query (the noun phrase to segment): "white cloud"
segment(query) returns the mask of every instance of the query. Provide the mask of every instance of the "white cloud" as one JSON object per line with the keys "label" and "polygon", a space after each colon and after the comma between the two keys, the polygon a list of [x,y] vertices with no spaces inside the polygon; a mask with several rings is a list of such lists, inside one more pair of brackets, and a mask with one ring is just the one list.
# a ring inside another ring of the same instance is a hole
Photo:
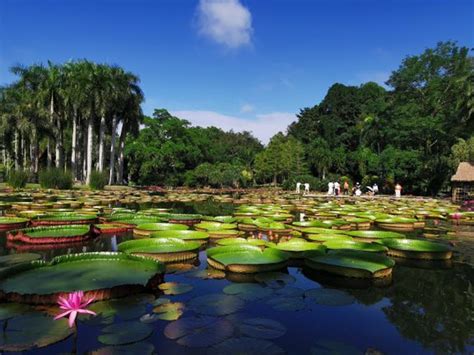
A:
{"label": "white cloud", "polygon": [[250,104],[243,104],[240,109],[240,112],[243,113],[249,113],[254,111],[254,106]]}
{"label": "white cloud", "polygon": [[198,25],[199,33],[215,41],[216,42],[229,48],[237,48],[241,46],[250,44],[252,32],[252,17],[250,11],[237,0],[200,0],[198,6],[197,11]]}
{"label": "white cloud", "polygon": [[251,120],[233,116],[226,115],[211,111],[203,111],[180,110],[171,112],[173,115],[191,122],[193,126],[198,126],[205,127],[214,126],[227,131],[231,129],[238,132],[243,131],[250,131],[256,137],[262,141],[262,143],[267,144],[272,136],[279,132],[286,132],[288,125],[297,119],[295,114],[284,112],[275,112],[264,114],[258,114]]}

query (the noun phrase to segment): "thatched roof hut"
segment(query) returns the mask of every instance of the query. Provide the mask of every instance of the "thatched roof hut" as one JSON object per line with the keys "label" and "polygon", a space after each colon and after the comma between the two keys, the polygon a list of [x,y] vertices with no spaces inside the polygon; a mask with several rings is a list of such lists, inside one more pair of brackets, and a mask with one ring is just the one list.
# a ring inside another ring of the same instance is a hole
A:
{"label": "thatched roof hut", "polygon": [[458,167],[456,173],[451,177],[452,187],[452,201],[457,202],[465,200],[474,199],[474,162],[461,162]]}

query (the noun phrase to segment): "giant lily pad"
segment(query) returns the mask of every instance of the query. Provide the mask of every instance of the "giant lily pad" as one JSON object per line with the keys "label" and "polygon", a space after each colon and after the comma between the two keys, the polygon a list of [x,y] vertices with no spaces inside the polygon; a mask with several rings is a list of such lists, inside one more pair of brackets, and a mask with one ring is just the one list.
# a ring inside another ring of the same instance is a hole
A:
{"label": "giant lily pad", "polygon": [[393,260],[383,255],[375,253],[366,252],[351,250],[337,250],[328,252],[326,255],[312,255],[310,250],[306,255],[306,265],[314,269],[321,270],[348,277],[369,278],[374,278],[387,277],[391,275],[392,269],[395,264]]}
{"label": "giant lily pad", "polygon": [[[55,303],[58,294],[78,290],[83,290],[93,294],[98,300],[115,296],[116,291],[122,295],[127,290],[136,292],[140,289],[144,289],[157,276],[161,276],[164,271],[164,265],[156,261],[137,256],[108,252],[97,252],[66,255],[53,258],[51,262],[39,261],[33,261],[27,264],[20,264],[9,269],[8,273],[0,280],[0,288],[6,295],[7,299],[11,296],[16,299],[20,297],[22,301],[46,303]],[[98,294],[94,292],[101,290]]]}
{"label": "giant lily pad", "polygon": [[165,231],[159,231],[151,233],[150,236],[152,238],[175,238],[184,240],[189,241],[199,241],[206,242],[209,238],[209,234],[205,232],[200,231],[184,230],[167,230]]}
{"label": "giant lily pad", "polygon": [[207,254],[208,264],[216,269],[239,273],[252,273],[277,270],[285,267],[288,259],[288,255],[280,250],[268,248],[262,251],[258,246],[248,245],[231,245],[229,246],[221,246],[208,249]]}
{"label": "giant lily pad", "polygon": [[331,250],[356,250],[368,252],[383,253],[387,252],[387,248],[379,244],[373,243],[358,242],[351,240],[345,240],[339,239],[337,240],[330,240],[323,243],[324,246]]}
{"label": "giant lily pad", "polygon": [[307,237],[310,241],[319,243],[323,243],[328,241],[343,240],[353,240],[352,236],[347,235],[337,234],[308,234]]}
{"label": "giant lily pad", "polygon": [[30,313],[11,319],[5,325],[4,329],[0,334],[0,351],[23,351],[47,346],[60,341],[66,338],[72,334],[74,330],[68,327],[66,318],[56,321],[51,317],[41,313]]}
{"label": "giant lily pad", "polygon": [[316,243],[309,242],[301,238],[293,238],[285,242],[281,242],[277,244],[270,244],[270,247],[278,249],[288,253],[293,258],[302,258],[304,251],[315,250],[320,251],[322,255],[325,253],[326,247],[320,244]]}
{"label": "giant lily pad", "polygon": [[140,224],[135,227],[133,231],[134,236],[142,237],[147,236],[154,232],[158,231],[183,230],[187,230],[189,227],[183,224],[165,223],[143,223],[145,224]]}
{"label": "giant lily pad", "polygon": [[252,238],[244,239],[246,238],[225,238],[218,240],[217,243],[220,246],[233,245],[248,244],[258,246],[264,246],[267,244],[266,241],[258,239]]}
{"label": "giant lily pad", "polygon": [[388,231],[371,231],[367,230],[363,231],[361,230],[357,230],[359,231],[348,231],[344,233],[353,237],[366,241],[375,241],[394,238],[404,238],[404,235],[400,233]]}
{"label": "giant lily pad", "polygon": [[151,239],[147,239],[131,240],[123,242],[118,245],[118,250],[127,254],[142,255],[152,257],[164,262],[174,262],[183,261],[195,258],[201,245],[201,243],[194,241],[185,241],[181,239],[173,238],[153,238]]}
{"label": "giant lily pad", "polygon": [[29,220],[28,218],[10,217],[0,216],[0,230],[4,230],[21,228],[25,227]]}
{"label": "giant lily pad", "polygon": [[196,224],[194,227],[198,230],[216,231],[219,230],[229,230],[236,229],[238,225],[231,223],[226,223],[214,222],[206,221]]}
{"label": "giant lily pad", "polygon": [[164,334],[168,339],[176,340],[178,344],[189,347],[207,347],[219,343],[233,335],[234,328],[231,322],[224,319],[212,317],[185,317],[173,322],[165,327]]}
{"label": "giant lily pad", "polygon": [[8,239],[11,240],[20,241],[25,243],[42,244],[67,243],[79,242],[90,238],[90,227],[85,225],[66,225],[62,226],[56,226],[42,227],[28,228],[11,231],[8,235]]}
{"label": "giant lily pad", "polygon": [[452,255],[452,250],[449,246],[439,243],[424,240],[406,239],[387,239],[379,242],[389,248],[388,254],[399,257],[420,259],[441,260],[451,259]]}
{"label": "giant lily pad", "polygon": [[192,299],[188,304],[189,308],[193,310],[198,313],[206,315],[219,316],[230,314],[235,312],[241,309],[244,305],[244,301],[237,297],[232,295],[216,294],[208,294],[206,295],[200,296]]}
{"label": "giant lily pad", "polygon": [[102,329],[103,334],[98,337],[98,340],[102,343],[106,345],[121,345],[128,344],[140,341],[149,337],[153,331],[153,328],[148,325],[141,322],[136,322],[130,321],[128,322],[118,323],[107,326]]}

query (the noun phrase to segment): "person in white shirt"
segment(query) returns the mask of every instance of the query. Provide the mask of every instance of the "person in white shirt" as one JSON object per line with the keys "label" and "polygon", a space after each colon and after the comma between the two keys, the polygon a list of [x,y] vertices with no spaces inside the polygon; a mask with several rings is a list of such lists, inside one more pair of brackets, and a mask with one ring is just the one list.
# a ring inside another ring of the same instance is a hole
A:
{"label": "person in white shirt", "polygon": [[375,183],[374,182],[372,189],[374,195],[378,193],[379,192],[378,185]]}
{"label": "person in white shirt", "polygon": [[301,183],[299,182],[297,182],[296,185],[296,193],[299,194],[300,194],[301,190],[300,192]]}
{"label": "person in white shirt", "polygon": [[328,185],[328,193],[326,194],[330,195],[333,195],[334,193],[334,184],[333,182],[329,182]]}
{"label": "person in white shirt", "polygon": [[305,183],[304,186],[304,190],[305,194],[309,194],[310,190],[309,191],[310,187],[309,183]]}
{"label": "person in white shirt", "polygon": [[395,195],[397,198],[401,197],[402,186],[398,183],[397,183],[395,187]]}
{"label": "person in white shirt", "polygon": [[336,181],[334,184],[334,191],[336,196],[338,196],[340,193],[340,186],[339,182]]}

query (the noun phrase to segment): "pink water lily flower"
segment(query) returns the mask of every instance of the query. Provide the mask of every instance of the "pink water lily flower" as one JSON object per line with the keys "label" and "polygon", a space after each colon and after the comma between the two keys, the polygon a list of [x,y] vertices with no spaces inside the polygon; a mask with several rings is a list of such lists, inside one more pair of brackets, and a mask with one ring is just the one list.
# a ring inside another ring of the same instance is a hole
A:
{"label": "pink water lily flower", "polygon": [[69,315],[69,322],[68,320],[69,327],[73,327],[78,313],[96,315],[96,313],[92,311],[85,309],[90,303],[94,301],[94,297],[84,300],[84,291],[75,291],[77,292],[70,293],[67,297],[67,299],[63,297],[58,297],[58,303],[61,309],[66,310],[65,312],[61,313],[54,318],[56,320],[65,317]]}

